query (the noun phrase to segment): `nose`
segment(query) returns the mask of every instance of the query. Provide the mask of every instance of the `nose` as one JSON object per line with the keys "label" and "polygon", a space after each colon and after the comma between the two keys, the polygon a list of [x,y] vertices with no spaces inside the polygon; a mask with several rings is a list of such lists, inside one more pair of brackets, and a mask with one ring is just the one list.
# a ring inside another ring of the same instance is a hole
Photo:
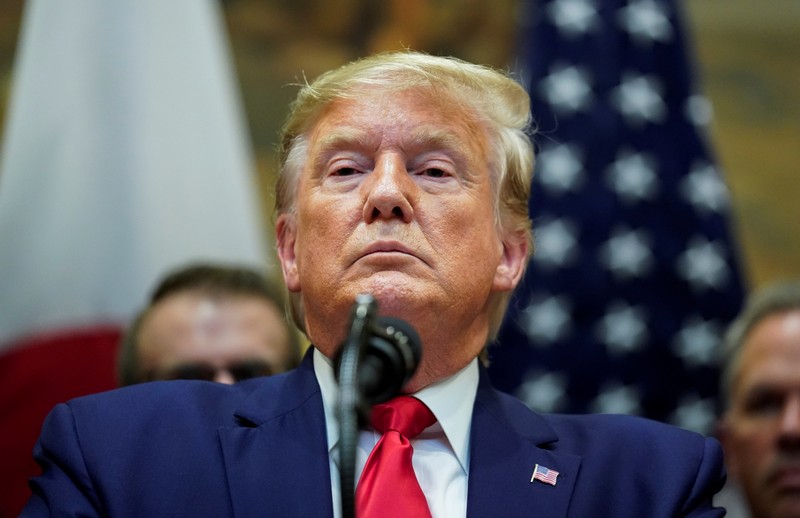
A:
{"label": "nose", "polygon": [[800,451],[800,394],[795,394],[785,400],[780,419],[780,444],[783,449],[791,449],[796,451]]}
{"label": "nose", "polygon": [[381,156],[375,164],[375,168],[364,185],[368,189],[366,202],[364,206],[364,219],[368,224],[381,219],[399,219],[408,224],[413,218],[413,209],[411,198],[414,187],[414,183],[410,176],[402,159],[399,155],[393,153]]}

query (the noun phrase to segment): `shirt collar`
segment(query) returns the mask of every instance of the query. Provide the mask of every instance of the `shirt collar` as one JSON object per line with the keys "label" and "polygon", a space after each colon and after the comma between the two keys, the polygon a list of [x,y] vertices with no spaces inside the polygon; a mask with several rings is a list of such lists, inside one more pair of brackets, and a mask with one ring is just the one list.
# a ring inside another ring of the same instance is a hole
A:
{"label": "shirt collar", "polygon": [[[469,474],[469,444],[473,407],[479,379],[477,359],[473,359],[468,365],[453,375],[426,387],[412,395],[423,401],[434,414],[462,467]],[[332,361],[315,348],[313,352],[314,368],[321,391],[324,407],[329,453],[337,445],[339,438],[338,423],[335,414],[335,409],[338,387],[335,378]]]}

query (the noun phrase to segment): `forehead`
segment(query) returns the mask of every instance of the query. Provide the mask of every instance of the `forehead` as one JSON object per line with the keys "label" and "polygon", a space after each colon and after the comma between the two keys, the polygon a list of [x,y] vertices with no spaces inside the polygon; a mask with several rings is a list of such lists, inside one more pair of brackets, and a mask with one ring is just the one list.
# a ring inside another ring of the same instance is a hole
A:
{"label": "forehead", "polygon": [[334,101],[323,112],[310,132],[310,140],[312,155],[343,146],[355,146],[369,148],[394,145],[409,148],[443,147],[485,153],[488,141],[485,129],[476,116],[474,109],[450,96],[443,97],[427,90],[407,90],[395,92],[378,91],[372,92],[361,89],[351,97]]}
{"label": "forehead", "polygon": [[755,325],[745,339],[740,364],[739,381],[738,385],[743,389],[758,383],[790,383],[800,385],[800,309],[768,316]]}
{"label": "forehead", "polygon": [[280,310],[272,303],[259,297],[248,295],[238,295],[210,296],[202,292],[187,291],[169,295],[152,307],[142,323],[141,335],[143,347],[151,342],[176,348],[196,347],[200,344],[215,347],[220,338],[232,332],[262,333],[265,329],[280,331],[285,327],[282,323]]}

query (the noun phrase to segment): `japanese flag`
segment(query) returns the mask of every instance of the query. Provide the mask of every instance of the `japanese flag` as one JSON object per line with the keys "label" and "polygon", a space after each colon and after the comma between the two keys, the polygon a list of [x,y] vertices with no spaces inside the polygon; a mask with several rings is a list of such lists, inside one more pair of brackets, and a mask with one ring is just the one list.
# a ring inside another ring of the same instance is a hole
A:
{"label": "japanese flag", "polygon": [[142,304],[155,281],[168,270],[191,260],[217,260],[267,268],[265,233],[254,185],[254,168],[218,3],[212,0],[31,0],[26,3],[0,157],[0,449],[0,515],[16,515],[27,497],[26,479],[38,471],[30,455],[45,413],[55,404],[75,396],[115,387],[114,362],[120,331]]}

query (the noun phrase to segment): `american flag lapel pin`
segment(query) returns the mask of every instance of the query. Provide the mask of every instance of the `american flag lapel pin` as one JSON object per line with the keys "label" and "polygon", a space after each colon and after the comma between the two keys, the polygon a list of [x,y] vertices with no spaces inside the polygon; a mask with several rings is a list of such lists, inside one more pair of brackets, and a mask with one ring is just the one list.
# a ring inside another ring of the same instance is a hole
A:
{"label": "american flag lapel pin", "polygon": [[534,479],[535,480],[554,486],[556,485],[556,480],[559,474],[559,472],[540,465],[535,463],[535,465],[530,482],[533,483]]}

